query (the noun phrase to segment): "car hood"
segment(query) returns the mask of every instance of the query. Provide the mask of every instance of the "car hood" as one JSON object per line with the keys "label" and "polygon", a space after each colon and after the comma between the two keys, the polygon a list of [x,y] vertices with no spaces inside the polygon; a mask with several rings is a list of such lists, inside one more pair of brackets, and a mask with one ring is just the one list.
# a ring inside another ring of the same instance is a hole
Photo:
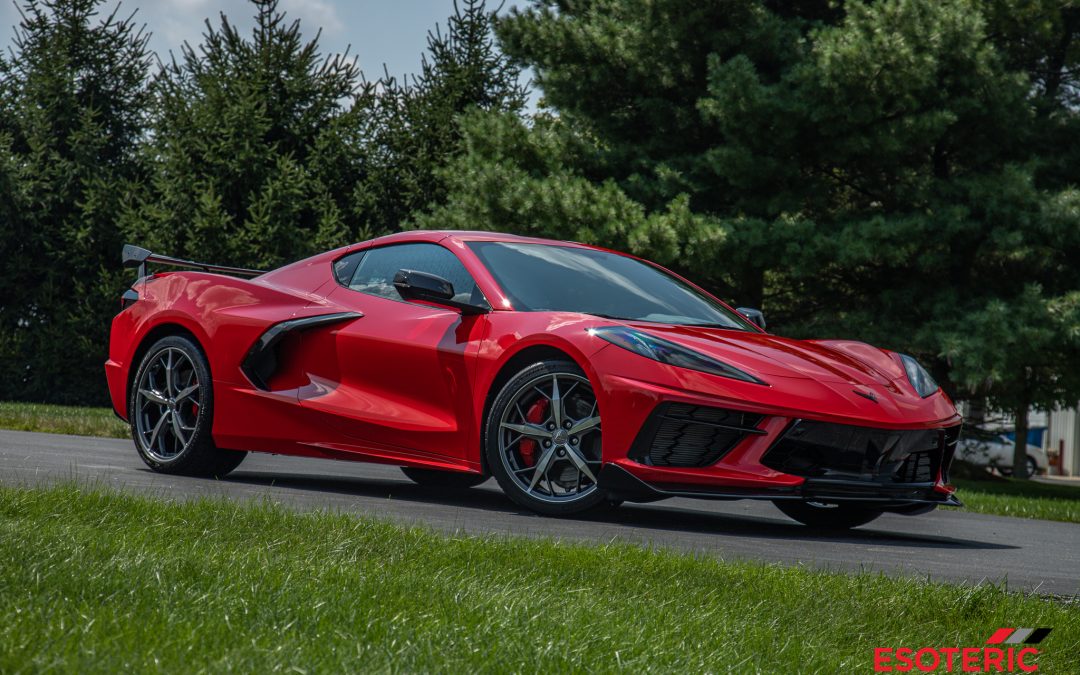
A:
{"label": "car hood", "polygon": [[774,377],[801,378],[853,385],[883,385],[890,388],[897,379],[905,377],[902,365],[888,352],[861,342],[841,341],[797,340],[763,333],[725,329],[638,323],[629,323],[632,327],[682,345],[763,378]]}

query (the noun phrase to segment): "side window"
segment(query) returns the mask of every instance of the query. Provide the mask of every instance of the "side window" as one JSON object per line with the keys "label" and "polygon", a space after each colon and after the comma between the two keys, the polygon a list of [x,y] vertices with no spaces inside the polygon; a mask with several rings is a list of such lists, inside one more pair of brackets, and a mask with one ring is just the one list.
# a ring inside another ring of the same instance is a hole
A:
{"label": "side window", "polygon": [[353,290],[400,301],[402,298],[393,284],[394,275],[401,269],[408,269],[436,275],[451,281],[455,292],[455,300],[462,302],[476,302],[483,297],[473,279],[464,266],[452,252],[441,246],[429,243],[411,243],[386,246],[367,250],[357,264],[348,285]]}
{"label": "side window", "polygon": [[338,283],[345,286],[349,285],[357,267],[364,255],[366,251],[360,251],[343,257],[335,261],[333,272]]}

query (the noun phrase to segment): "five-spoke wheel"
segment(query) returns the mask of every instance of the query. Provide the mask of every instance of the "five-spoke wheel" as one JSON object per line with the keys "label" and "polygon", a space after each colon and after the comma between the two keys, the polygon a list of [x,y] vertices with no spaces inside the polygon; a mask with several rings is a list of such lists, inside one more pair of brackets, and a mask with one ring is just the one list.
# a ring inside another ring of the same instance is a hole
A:
{"label": "five-spoke wheel", "polygon": [[166,462],[176,457],[187,447],[193,436],[200,406],[199,381],[196,370],[190,358],[179,348],[167,347],[156,352],[142,372],[135,395],[135,405],[132,411],[140,444],[144,451],[157,461]]}
{"label": "five-spoke wheel", "polygon": [[155,471],[191,475],[223,476],[238,465],[247,453],[216,448],[211,437],[213,406],[213,393],[208,363],[200,348],[189,338],[181,336],[168,336],[152,345],[143,358],[132,384],[128,413],[135,444],[143,461]]}
{"label": "five-spoke wheel", "polygon": [[601,419],[595,394],[587,378],[572,362],[554,360],[538,363],[524,370],[506,384],[492,406],[487,425],[486,448],[488,466],[506,493],[518,503],[540,512],[557,515],[575,513],[599,504],[605,497],[598,485],[598,475],[601,465]]}

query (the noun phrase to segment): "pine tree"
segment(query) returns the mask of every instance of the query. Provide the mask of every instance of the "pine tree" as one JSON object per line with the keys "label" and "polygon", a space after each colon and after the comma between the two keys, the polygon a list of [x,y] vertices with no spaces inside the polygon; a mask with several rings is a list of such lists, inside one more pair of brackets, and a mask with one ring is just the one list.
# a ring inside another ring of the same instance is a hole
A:
{"label": "pine tree", "polygon": [[387,74],[378,82],[375,109],[363,135],[367,143],[365,176],[358,186],[355,199],[368,233],[383,233],[399,230],[409,218],[429,205],[443,203],[447,185],[439,171],[458,150],[461,135],[458,124],[459,116],[473,108],[493,113],[515,113],[522,110],[528,94],[520,82],[520,70],[497,50],[491,30],[493,17],[482,0],[463,0],[461,5],[455,0],[454,13],[449,19],[445,35],[439,25],[428,34],[427,51],[422,57],[420,73],[400,81]]}
{"label": "pine tree", "polygon": [[118,16],[119,6],[108,14],[99,14],[101,0],[30,0],[21,5],[21,20],[8,56],[0,58],[0,254],[0,398],[101,404],[108,400],[100,368],[106,357],[109,320],[116,309],[122,282],[119,267],[120,234],[116,214],[144,173],[135,149],[143,133],[150,59],[146,46],[147,36],[133,19]]}
{"label": "pine tree", "polygon": [[153,83],[152,134],[146,153],[152,169],[151,186],[124,216],[130,236],[146,246],[166,253],[253,267],[272,267],[349,241],[356,224],[349,220],[351,191],[360,177],[359,146],[354,138],[372,94],[370,86],[363,86],[354,60],[346,55],[321,56],[317,36],[305,42],[299,21],[289,21],[275,0],[253,0],[257,24],[248,39],[222,14],[216,27],[207,20],[203,43],[197,47],[185,43],[178,58],[166,65]]}

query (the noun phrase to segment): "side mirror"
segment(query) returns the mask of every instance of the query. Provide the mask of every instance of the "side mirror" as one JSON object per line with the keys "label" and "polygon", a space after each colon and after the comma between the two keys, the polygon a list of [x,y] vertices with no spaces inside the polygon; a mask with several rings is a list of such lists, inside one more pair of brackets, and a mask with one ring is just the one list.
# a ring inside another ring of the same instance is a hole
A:
{"label": "side mirror", "polygon": [[400,295],[407,300],[418,300],[459,309],[462,313],[467,315],[487,313],[491,309],[485,306],[475,305],[454,300],[455,293],[452,283],[446,279],[432,274],[406,269],[400,269],[394,276],[394,285]]}
{"label": "side mirror", "polygon": [[736,311],[764,331],[766,328],[766,323],[764,315],[762,311],[755,308],[739,307]]}
{"label": "side mirror", "polygon": [[394,286],[402,297],[406,299],[443,303],[448,300],[452,300],[455,293],[451,282],[441,277],[435,275],[407,269],[401,269],[394,275]]}

